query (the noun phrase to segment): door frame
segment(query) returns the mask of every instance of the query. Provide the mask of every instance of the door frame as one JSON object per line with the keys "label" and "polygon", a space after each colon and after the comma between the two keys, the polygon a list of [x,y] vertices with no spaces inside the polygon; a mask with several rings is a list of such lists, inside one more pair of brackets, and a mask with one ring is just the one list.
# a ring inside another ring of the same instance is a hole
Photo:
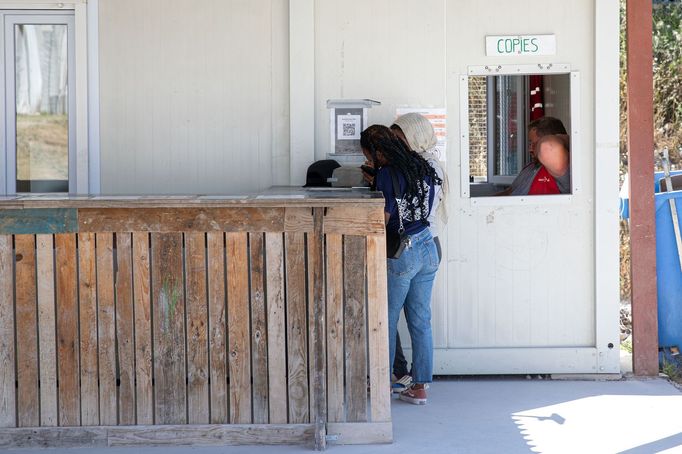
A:
{"label": "door frame", "polygon": [[[76,161],[74,178],[75,187],[73,192],[77,194],[100,194],[99,126],[99,81],[98,58],[98,0],[38,0],[32,1],[0,0],[0,9],[4,12],[34,14],[41,12],[73,12],[75,22],[75,42],[74,46],[75,58],[75,133]],[[6,183],[0,186],[0,195],[5,193]],[[4,116],[4,103],[2,108]],[[2,57],[4,60],[4,48]]]}
{"label": "door frame", "polygon": [[[4,34],[0,39],[0,44],[4,50],[3,60],[7,62],[16,55],[16,45],[15,26],[20,24],[59,25],[67,25],[67,63],[68,109],[67,113],[68,121],[68,193],[76,193],[76,130],[75,79],[72,75],[75,71],[75,19],[73,13],[58,11],[32,11],[28,13],[24,11],[0,12],[2,19]],[[0,100],[0,104],[4,104],[3,115],[5,146],[4,161],[5,159],[4,185],[6,194],[17,194],[17,164],[16,119],[17,115],[16,106],[16,66],[12,64],[6,64],[3,83],[5,90],[4,100]],[[8,49],[15,48],[11,55],[7,54]]]}

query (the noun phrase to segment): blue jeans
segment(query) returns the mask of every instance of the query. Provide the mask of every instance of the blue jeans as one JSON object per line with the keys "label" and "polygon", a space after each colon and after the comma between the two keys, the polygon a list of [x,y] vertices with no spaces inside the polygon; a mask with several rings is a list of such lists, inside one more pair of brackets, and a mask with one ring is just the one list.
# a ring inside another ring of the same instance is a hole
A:
{"label": "blue jeans", "polygon": [[401,310],[405,307],[405,315],[412,343],[412,376],[415,383],[432,383],[433,365],[433,344],[431,326],[431,296],[433,284],[439,263],[437,249],[429,229],[410,236],[411,246],[405,249],[399,259],[387,259],[388,289],[389,342],[390,350],[390,366],[394,362],[396,351],[396,344],[397,326]]}

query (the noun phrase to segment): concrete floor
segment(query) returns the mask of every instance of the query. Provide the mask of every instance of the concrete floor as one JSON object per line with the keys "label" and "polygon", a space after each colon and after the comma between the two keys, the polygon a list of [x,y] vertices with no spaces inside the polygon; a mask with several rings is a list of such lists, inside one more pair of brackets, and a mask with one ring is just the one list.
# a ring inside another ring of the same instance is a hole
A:
{"label": "concrete floor", "polygon": [[[384,453],[431,453],[477,453],[625,453],[682,452],[682,392],[663,378],[645,380],[630,378],[614,381],[579,381],[530,378],[476,378],[442,379],[435,382],[429,391],[429,403],[425,406],[413,406],[397,400],[393,400],[394,444],[373,446],[329,446],[328,452],[337,454]],[[14,452],[49,454],[78,453],[97,454],[234,454],[311,453],[311,447],[226,446],[215,448],[137,448],[20,450]]]}

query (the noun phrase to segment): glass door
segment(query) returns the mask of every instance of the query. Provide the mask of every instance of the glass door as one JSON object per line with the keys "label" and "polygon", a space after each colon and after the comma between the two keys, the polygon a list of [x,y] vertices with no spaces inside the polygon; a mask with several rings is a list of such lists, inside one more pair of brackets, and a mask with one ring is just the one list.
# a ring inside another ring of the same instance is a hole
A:
{"label": "glass door", "polygon": [[2,36],[3,66],[2,82],[4,98],[0,98],[3,109],[2,128],[5,170],[2,188],[6,194],[25,193],[58,193],[75,192],[75,155],[74,20],[73,14],[42,12],[34,13],[1,12],[3,31]]}

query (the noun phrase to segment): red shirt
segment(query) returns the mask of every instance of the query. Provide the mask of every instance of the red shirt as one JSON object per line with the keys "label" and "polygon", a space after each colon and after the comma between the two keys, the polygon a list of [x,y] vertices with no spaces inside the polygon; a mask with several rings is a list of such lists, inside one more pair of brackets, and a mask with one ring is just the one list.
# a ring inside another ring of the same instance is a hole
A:
{"label": "red shirt", "polygon": [[529,191],[529,195],[538,195],[561,194],[555,179],[547,170],[544,166],[541,166],[534,178]]}

